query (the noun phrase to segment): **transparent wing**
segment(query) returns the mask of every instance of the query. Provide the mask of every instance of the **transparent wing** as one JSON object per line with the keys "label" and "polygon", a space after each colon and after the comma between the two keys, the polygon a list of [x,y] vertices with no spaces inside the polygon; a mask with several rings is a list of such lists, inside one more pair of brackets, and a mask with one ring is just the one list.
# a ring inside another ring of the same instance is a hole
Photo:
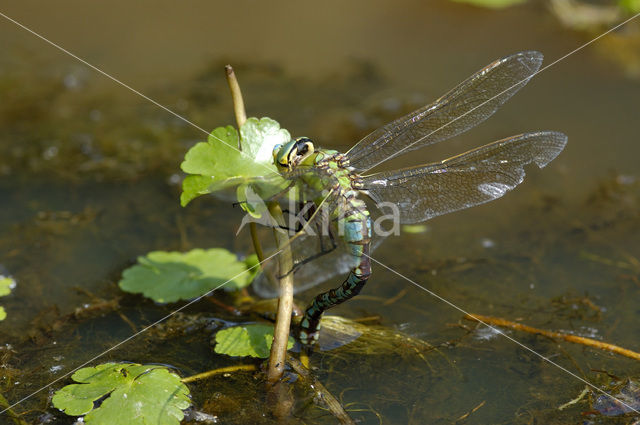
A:
{"label": "transparent wing", "polygon": [[[340,246],[325,255],[319,256],[321,252],[317,247],[317,238],[307,237],[291,244],[295,248],[294,263],[301,264],[293,269],[294,277],[294,292],[298,293],[313,287],[340,274],[346,276],[355,265],[352,257]],[[279,290],[277,276],[279,276],[278,260],[274,257],[264,263],[263,272],[254,280],[252,287],[259,296],[265,298],[279,297]],[[299,261],[309,261],[302,264]]]}
{"label": "transparent wing", "polygon": [[[357,261],[350,253],[344,241],[339,235],[335,221],[325,220],[322,215],[318,214],[310,220],[305,233],[291,242],[291,250],[295,268],[286,272],[292,272],[294,276],[294,292],[298,293],[318,285],[330,279],[338,277],[335,287],[344,280],[351,269],[357,266]],[[252,287],[257,294],[264,298],[271,298],[279,296],[279,289],[277,277],[281,274],[278,265],[278,255],[263,263],[263,272],[254,280]],[[384,236],[374,235],[371,247],[371,252],[384,241]],[[372,219],[374,220],[382,212],[372,206]],[[333,207],[329,205],[327,212]]]}
{"label": "transparent wing", "polygon": [[491,143],[445,160],[441,162],[389,172],[376,173],[363,178],[363,185],[368,194],[386,214],[398,214],[402,223],[414,223],[421,222],[440,215],[481,204],[500,197],[523,181],[525,175],[524,166],[533,163],[542,168],[559,154],[565,146],[567,138],[564,134],[556,132],[534,132],[511,137]]}
{"label": "transparent wing", "polygon": [[[332,207],[330,203],[315,214],[314,203],[306,203],[294,209],[291,203],[286,210],[285,220],[291,240],[290,249],[294,266],[293,270],[279,271],[279,256],[284,254],[274,256],[265,261],[262,266],[263,271],[254,281],[252,286],[258,295],[265,298],[277,297],[279,294],[278,277],[285,274],[294,273],[294,284],[295,292],[301,292],[322,282],[338,274],[345,274],[356,265],[352,256],[348,255],[344,242],[340,239],[334,222],[328,217]],[[300,235],[295,234],[303,229]]]}
{"label": "transparent wing", "polygon": [[501,105],[526,84],[542,63],[543,55],[535,51],[525,51],[497,60],[479,71],[433,103],[415,111],[384,126],[367,135],[347,152],[350,163],[357,171],[365,171],[391,158],[431,144],[443,141],[466,131],[490,117]]}

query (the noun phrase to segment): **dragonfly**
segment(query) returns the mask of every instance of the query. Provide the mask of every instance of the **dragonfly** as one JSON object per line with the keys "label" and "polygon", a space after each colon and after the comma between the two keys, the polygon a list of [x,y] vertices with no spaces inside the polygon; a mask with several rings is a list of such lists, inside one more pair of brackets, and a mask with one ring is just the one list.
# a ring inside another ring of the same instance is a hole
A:
{"label": "dragonfly", "polygon": [[[297,190],[302,205],[310,206],[311,218],[324,217],[314,221],[314,226],[325,229],[320,243],[311,243],[308,238],[302,238],[291,248],[297,258],[305,256],[314,259],[340,245],[340,254],[329,258],[336,263],[320,267],[307,267],[316,261],[299,261],[299,270],[293,270],[296,282],[302,275],[303,288],[315,285],[332,274],[323,270],[349,273],[341,285],[316,296],[305,310],[299,326],[298,336],[303,345],[310,347],[318,340],[322,315],[327,310],[356,296],[371,277],[371,251],[376,245],[372,217],[373,208],[384,214],[392,214],[401,224],[419,223],[441,215],[488,202],[501,197],[524,181],[526,164],[534,164],[542,168],[559,155],[566,145],[567,135],[553,131],[536,131],[513,136],[487,144],[441,161],[395,170],[366,174],[369,170],[393,158],[457,136],[487,119],[538,72],[544,56],[538,51],[522,51],[494,61],[433,102],[370,133],[345,153],[316,147],[310,138],[301,137],[273,147],[273,159],[279,174]],[[262,279],[258,290],[266,288],[268,279]]]}

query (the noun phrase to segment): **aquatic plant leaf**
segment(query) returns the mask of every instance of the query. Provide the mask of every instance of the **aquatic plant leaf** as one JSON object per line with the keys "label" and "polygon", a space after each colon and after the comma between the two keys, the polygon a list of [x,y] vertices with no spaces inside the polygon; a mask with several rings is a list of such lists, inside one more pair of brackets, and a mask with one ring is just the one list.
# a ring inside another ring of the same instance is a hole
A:
{"label": "aquatic plant leaf", "polygon": [[212,184],[212,178],[208,176],[194,175],[190,175],[185,177],[182,183],[182,191],[180,199],[181,206],[186,206],[190,201],[199,196],[210,193],[210,188]]}
{"label": "aquatic plant leaf", "polygon": [[[215,336],[215,353],[224,354],[231,356],[248,356],[260,358],[268,358],[273,340],[273,326],[269,325],[254,324],[238,326],[228,328],[217,332]],[[287,349],[292,348],[295,342],[293,338],[289,337],[287,345]]]}
{"label": "aquatic plant leaf", "polygon": [[[16,286],[16,282],[13,278],[1,275],[0,276],[0,297],[10,294],[11,290]],[[0,306],[0,321],[4,320],[7,315],[4,307]]]}
{"label": "aquatic plant leaf", "polygon": [[634,14],[640,12],[640,0],[619,0],[619,5],[625,10],[629,13]]}
{"label": "aquatic plant leaf", "polygon": [[[273,150],[276,145],[288,143],[291,139],[290,133],[285,129],[281,129],[278,122],[270,118],[266,117],[260,118],[250,117],[243,125],[240,130],[243,151],[250,155],[258,163],[272,165],[273,159]],[[276,171],[274,165],[272,170]]]}
{"label": "aquatic plant leaf", "polygon": [[[72,375],[72,379],[79,383],[66,386],[56,392],[52,400],[53,406],[72,416],[86,415],[83,422],[94,425],[178,425],[183,418],[183,410],[190,406],[189,389],[181,382],[180,377],[161,366],[132,364],[105,363],[97,366],[80,369]],[[93,404],[101,398],[105,398],[98,407]]]}
{"label": "aquatic plant leaf", "polygon": [[176,252],[155,251],[138,258],[138,263],[124,271],[119,285],[122,290],[133,293],[141,293],[157,302],[165,303],[191,299],[202,295],[219,287],[229,291],[237,290],[250,284],[258,270],[258,266],[250,270],[245,261],[238,260],[235,254],[221,248],[213,248],[208,250],[196,249],[184,253]]}
{"label": "aquatic plant leaf", "polygon": [[241,150],[238,149],[238,131],[231,126],[219,127],[212,131],[206,142],[197,143],[186,154],[180,169],[189,174],[182,183],[181,205],[185,206],[193,199],[201,195],[215,192],[245,184],[251,184],[255,191],[266,198],[280,191],[285,182],[279,175],[273,163],[272,156],[273,147],[290,139],[288,131],[281,129],[277,122],[269,118],[249,118],[240,130],[241,138]]}
{"label": "aquatic plant leaf", "polygon": [[4,296],[10,294],[11,290],[15,287],[15,281],[13,278],[0,275],[0,296]]}
{"label": "aquatic plant leaf", "polygon": [[496,9],[501,8],[505,8],[514,5],[523,3],[528,0],[451,0],[455,2],[471,4],[477,6]]}

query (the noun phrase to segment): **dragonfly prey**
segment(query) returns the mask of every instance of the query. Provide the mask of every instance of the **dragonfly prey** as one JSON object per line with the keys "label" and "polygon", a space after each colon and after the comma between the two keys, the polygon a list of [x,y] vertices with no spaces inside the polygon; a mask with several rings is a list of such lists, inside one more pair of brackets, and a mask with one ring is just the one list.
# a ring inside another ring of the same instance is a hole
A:
{"label": "dragonfly prey", "polygon": [[[551,131],[536,131],[508,137],[441,161],[397,170],[367,174],[368,170],[392,158],[459,135],[487,119],[506,101],[529,81],[542,64],[543,55],[535,51],[524,51],[492,62],[437,100],[370,133],[345,153],[317,148],[309,138],[303,137],[275,147],[273,153],[274,162],[281,176],[290,181],[291,187],[296,187],[303,200],[315,207],[323,206],[329,218],[329,235],[332,240],[338,239],[345,249],[339,258],[340,264],[334,264],[336,271],[348,267],[349,274],[340,286],[316,296],[306,310],[300,324],[299,338],[303,344],[311,345],[318,339],[321,317],[325,311],[357,295],[371,276],[370,254],[373,234],[371,213],[366,200],[372,201],[383,213],[394,209],[400,223],[419,223],[438,216],[484,203],[499,198],[522,182],[525,175],[524,166],[533,163],[542,169],[565,148],[567,137],[562,133]],[[317,270],[306,276],[315,283],[320,281],[317,275],[323,272]],[[297,247],[292,245],[295,255]]]}

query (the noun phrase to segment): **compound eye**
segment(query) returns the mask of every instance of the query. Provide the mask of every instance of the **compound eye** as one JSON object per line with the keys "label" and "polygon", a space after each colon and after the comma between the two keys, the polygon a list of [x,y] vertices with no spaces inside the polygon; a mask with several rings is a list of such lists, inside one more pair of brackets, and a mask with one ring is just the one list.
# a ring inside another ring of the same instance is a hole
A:
{"label": "compound eye", "polygon": [[309,149],[308,144],[305,143],[305,144],[297,148],[297,153],[300,157],[301,156],[307,153]]}
{"label": "compound eye", "polygon": [[280,150],[281,152],[283,145],[281,144],[277,144],[279,145],[275,145],[272,152],[272,156],[275,163],[279,162],[278,159],[278,158],[280,155]]}
{"label": "compound eye", "polygon": [[312,153],[313,149],[313,145],[312,140],[306,137],[301,137],[297,139],[296,140],[296,148],[297,154],[298,156],[302,156],[306,154],[311,150]]}

